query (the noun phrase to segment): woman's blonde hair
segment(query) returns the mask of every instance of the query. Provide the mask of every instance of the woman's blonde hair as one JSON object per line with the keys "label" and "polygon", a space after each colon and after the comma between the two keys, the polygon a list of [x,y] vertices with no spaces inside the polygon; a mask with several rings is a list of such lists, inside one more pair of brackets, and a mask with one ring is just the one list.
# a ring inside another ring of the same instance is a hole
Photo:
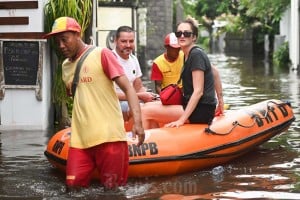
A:
{"label": "woman's blonde hair", "polygon": [[193,17],[190,15],[189,14],[186,18],[186,21],[190,21],[193,25],[193,26],[198,27],[199,25],[199,24],[198,20]]}
{"label": "woman's blonde hair", "polygon": [[197,20],[193,17],[189,15],[188,15],[184,21],[180,22],[177,26],[177,28],[179,24],[183,23],[187,23],[191,25],[191,27],[193,34],[194,35],[195,35],[197,39],[198,37],[198,28],[199,24],[198,20]]}

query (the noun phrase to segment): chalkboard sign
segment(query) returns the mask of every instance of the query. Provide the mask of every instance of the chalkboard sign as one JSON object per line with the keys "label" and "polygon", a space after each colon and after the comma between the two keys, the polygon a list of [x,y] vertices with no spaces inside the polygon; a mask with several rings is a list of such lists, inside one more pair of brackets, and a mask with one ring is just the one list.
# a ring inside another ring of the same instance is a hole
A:
{"label": "chalkboard sign", "polygon": [[3,41],[3,46],[2,50],[3,62],[4,77],[5,85],[37,85],[37,73],[39,65],[39,42],[35,41]]}

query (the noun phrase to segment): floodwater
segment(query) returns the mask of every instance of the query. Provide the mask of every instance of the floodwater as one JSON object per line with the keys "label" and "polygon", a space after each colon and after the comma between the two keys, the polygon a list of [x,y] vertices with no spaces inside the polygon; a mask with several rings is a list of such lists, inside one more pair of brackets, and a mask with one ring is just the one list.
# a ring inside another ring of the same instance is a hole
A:
{"label": "floodwater", "polygon": [[254,58],[227,57],[223,55],[210,55],[212,62],[217,65],[221,73],[223,85],[225,103],[230,105],[232,110],[268,99],[278,99],[290,101],[294,109],[296,120],[287,131],[253,150],[249,153],[226,164],[212,168],[170,177],[160,177],[129,179],[128,184],[117,191],[105,191],[95,181],[89,188],[76,192],[66,193],[64,183],[64,175],[52,168],[43,154],[49,138],[54,131],[41,132],[27,131],[3,131],[0,135],[0,199],[89,199],[193,199],[300,199],[300,140],[299,123],[300,115],[299,111],[300,97],[299,91],[300,79],[296,72],[273,67],[264,62],[260,59]]}

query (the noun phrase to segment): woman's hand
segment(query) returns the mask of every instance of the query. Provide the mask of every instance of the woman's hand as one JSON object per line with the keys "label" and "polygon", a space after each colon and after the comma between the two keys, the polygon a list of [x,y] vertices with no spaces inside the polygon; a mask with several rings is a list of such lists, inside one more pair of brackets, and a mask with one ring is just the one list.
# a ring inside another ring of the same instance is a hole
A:
{"label": "woman's hand", "polygon": [[218,104],[216,108],[215,115],[215,116],[219,116],[224,114],[224,105],[223,98],[219,98],[218,100]]}
{"label": "woman's hand", "polygon": [[179,119],[179,120],[172,122],[171,122],[167,124],[166,123],[164,127],[176,127],[177,128],[181,126],[185,123],[183,120]]}

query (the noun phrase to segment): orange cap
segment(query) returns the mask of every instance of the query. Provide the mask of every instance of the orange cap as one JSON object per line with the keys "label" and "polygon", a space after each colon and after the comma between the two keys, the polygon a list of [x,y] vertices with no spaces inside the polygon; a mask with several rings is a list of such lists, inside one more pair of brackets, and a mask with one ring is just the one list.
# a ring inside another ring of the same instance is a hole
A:
{"label": "orange cap", "polygon": [[54,22],[52,27],[52,31],[44,36],[44,38],[48,38],[56,34],[68,31],[81,32],[81,28],[77,21],[73,18],[69,17],[58,17]]}

